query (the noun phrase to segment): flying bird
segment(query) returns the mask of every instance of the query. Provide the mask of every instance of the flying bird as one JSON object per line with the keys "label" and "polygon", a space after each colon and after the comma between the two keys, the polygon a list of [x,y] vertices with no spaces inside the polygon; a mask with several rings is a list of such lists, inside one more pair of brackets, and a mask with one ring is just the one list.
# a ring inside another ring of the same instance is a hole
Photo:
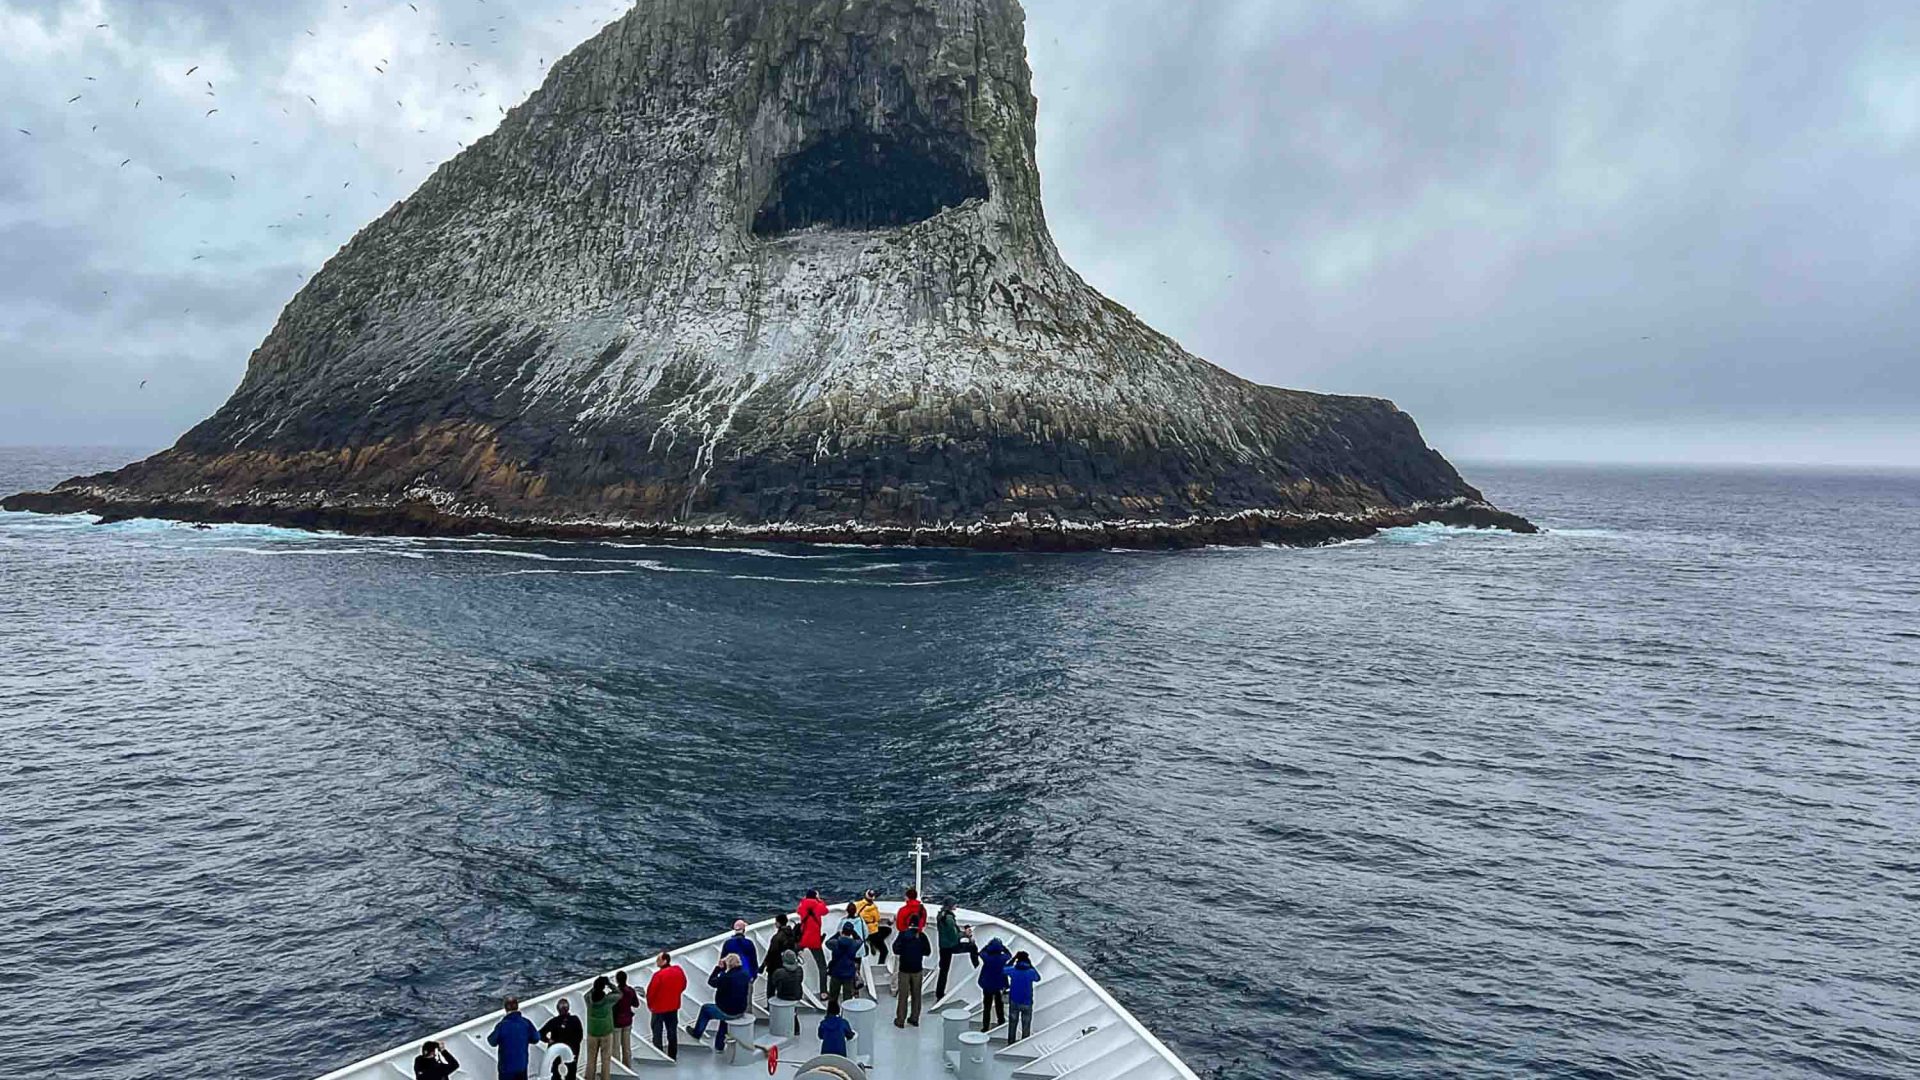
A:
{"label": "flying bird", "polygon": [[32,132],[26,129],[22,128],[16,128],[17,131],[22,134],[27,136],[31,136]]}
{"label": "flying bird", "polygon": [[218,107],[207,111],[206,116],[211,116],[219,111]]}
{"label": "flying bird", "polygon": [[196,72],[199,68],[199,65],[195,65],[186,72],[186,76],[190,76]]}
{"label": "flying bird", "polygon": [[131,159],[124,159],[118,167],[122,168],[126,165],[130,163]]}
{"label": "flying bird", "polygon": [[67,103],[70,104],[76,102],[81,99],[82,95],[76,95],[69,99]]}
{"label": "flying bird", "polygon": [[143,379],[139,384],[140,388],[144,388],[147,384],[148,380]]}

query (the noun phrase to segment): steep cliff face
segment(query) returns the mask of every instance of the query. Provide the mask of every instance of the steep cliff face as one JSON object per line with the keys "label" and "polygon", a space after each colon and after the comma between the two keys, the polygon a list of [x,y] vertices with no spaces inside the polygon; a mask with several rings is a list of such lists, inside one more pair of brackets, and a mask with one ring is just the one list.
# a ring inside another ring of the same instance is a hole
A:
{"label": "steep cliff face", "polygon": [[543,87],[406,201],[362,231],[290,302],[230,401],[165,453],[10,505],[241,520],[315,520],[368,527],[554,527],[769,530],[842,523],[944,536],[995,534],[1010,520],[1051,529],[1131,520],[1201,529],[1244,510],[1259,520],[1428,513],[1524,527],[1489,508],[1391,403],[1258,387],[1197,359],[1085,284],[1061,259],[1046,231],[1033,152],[1034,115],[1018,0],[652,0],[558,62]]}

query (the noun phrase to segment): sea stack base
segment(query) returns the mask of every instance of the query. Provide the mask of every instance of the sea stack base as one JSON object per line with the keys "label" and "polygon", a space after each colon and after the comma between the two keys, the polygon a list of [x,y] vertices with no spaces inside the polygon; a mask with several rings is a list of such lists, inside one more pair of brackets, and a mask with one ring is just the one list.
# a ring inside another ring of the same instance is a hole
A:
{"label": "sea stack base", "polygon": [[1533,534],[1539,530],[1527,519],[1480,502],[1465,500],[1355,513],[1308,513],[1249,510],[1223,516],[1199,516],[1179,521],[1075,521],[1015,516],[1008,520],[901,527],[846,522],[834,525],[787,523],[738,525],[511,518],[441,507],[426,498],[383,505],[316,502],[247,503],[182,500],[125,500],[94,490],[65,487],[55,491],[19,493],[0,500],[0,510],[54,514],[93,513],[105,524],[139,518],[210,524],[258,524],[313,531],[413,537],[494,535],[526,539],[574,540],[631,539],[707,544],[755,544],[778,543],[974,549],[996,551],[1070,552],[1109,549],[1165,550],[1220,546],[1319,546],[1367,538],[1385,529],[1431,523]]}

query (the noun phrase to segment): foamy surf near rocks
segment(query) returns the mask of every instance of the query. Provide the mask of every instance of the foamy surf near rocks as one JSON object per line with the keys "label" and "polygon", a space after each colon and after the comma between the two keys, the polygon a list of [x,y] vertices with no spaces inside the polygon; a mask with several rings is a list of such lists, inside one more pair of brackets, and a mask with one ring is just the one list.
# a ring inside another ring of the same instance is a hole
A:
{"label": "foamy surf near rocks", "polygon": [[1339,540],[1397,524],[1432,521],[1532,530],[1524,520],[1491,507],[1388,401],[1260,387],[1196,358],[1084,283],[1062,260],[1046,229],[1033,151],[1035,110],[1017,0],[666,0],[639,6],[555,65],[545,84],[501,123],[343,248],[289,303],[227,403],[168,450],[122,469],[5,500],[6,508],[267,523],[364,531],[716,537],[1055,549]]}

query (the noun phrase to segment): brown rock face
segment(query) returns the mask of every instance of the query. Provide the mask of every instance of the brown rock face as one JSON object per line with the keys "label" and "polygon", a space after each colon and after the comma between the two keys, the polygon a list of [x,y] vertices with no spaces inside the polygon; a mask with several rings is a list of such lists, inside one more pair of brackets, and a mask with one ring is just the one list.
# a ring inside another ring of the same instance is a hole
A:
{"label": "brown rock face", "polygon": [[660,0],[639,6],[554,66],[547,83],[500,125],[348,244],[288,305],[230,401],[168,451],[124,469],[8,501],[7,506],[398,529],[610,530],[806,537],[823,528],[947,544],[1055,532],[1081,547],[1145,536],[1285,538],[1319,515],[1382,521],[1440,516],[1522,528],[1524,522],[1489,508],[1390,402],[1259,387],[1203,362],[1091,289],[1059,257],[1045,226],[1033,153],[1034,111],[1017,0]]}

